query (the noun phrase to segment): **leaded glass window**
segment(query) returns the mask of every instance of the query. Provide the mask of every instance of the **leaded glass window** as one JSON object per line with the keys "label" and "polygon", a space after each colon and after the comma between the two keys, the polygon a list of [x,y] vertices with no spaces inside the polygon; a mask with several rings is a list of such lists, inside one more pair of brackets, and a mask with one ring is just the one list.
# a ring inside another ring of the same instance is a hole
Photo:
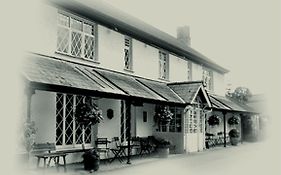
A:
{"label": "leaded glass window", "polygon": [[132,42],[131,38],[130,38],[126,36],[125,35],[124,50],[124,65],[126,70],[132,70],[132,48],[131,44]]}
{"label": "leaded glass window", "polygon": [[[75,95],[69,94],[57,93],[56,100],[56,145],[61,146],[66,146],[70,145],[72,146],[81,145],[83,141],[82,139],[83,137],[82,126],[78,124],[76,120],[75,119],[75,110],[77,105],[83,102],[83,100],[85,96]],[[86,144],[90,144],[91,142],[91,128],[92,127],[88,126],[85,129],[85,136],[84,134]]]}
{"label": "leaded glass window", "polygon": [[159,52],[159,77],[162,79],[168,79],[168,69],[169,65],[168,64],[168,54],[166,52],[160,51]]}
{"label": "leaded glass window", "polygon": [[203,68],[203,76],[202,78],[207,90],[213,90],[213,75],[212,71],[205,68]]}
{"label": "leaded glass window", "polygon": [[95,29],[96,29],[95,24],[82,19],[77,17],[72,17],[75,15],[68,15],[60,13],[58,15],[58,19],[57,42],[57,52],[67,54],[72,56],[86,59],[94,61],[97,61],[96,52],[96,39],[95,34],[96,36]]}

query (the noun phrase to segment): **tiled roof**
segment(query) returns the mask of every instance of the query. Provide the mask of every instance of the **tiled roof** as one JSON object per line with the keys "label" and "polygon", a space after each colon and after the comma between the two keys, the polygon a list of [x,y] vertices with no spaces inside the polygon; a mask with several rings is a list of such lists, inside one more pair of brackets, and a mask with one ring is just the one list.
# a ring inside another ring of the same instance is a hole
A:
{"label": "tiled roof", "polygon": [[159,95],[164,98],[168,101],[178,103],[184,103],[184,101],[174,92],[168,87],[166,83],[154,81],[140,78],[136,78],[138,81],[142,83],[149,88]]}
{"label": "tiled roof", "polygon": [[228,70],[217,64],[213,61],[205,56],[194,49],[181,43],[174,37],[144,22],[137,18],[131,16],[121,11],[106,3],[100,1],[94,0],[88,1],[66,0],[59,0],[61,1],[53,0],[49,0],[59,7],[63,8],[86,17],[93,20],[114,30],[119,31],[135,38],[141,41],[152,44],[187,58],[195,62],[214,69],[222,73],[227,73]]}
{"label": "tiled roof", "polygon": [[168,86],[176,93],[187,103],[191,103],[198,90],[202,85],[202,81],[195,81],[193,82],[185,82],[173,83],[169,83]]}
{"label": "tiled roof", "polygon": [[[23,74],[28,81],[38,83],[52,85],[57,85],[66,87],[70,87],[82,89],[89,90],[119,94],[126,94],[105,80],[100,79],[89,72],[87,72],[85,67],[77,65],[63,61],[52,59],[47,58],[40,56],[32,56],[25,59],[23,66]],[[86,76],[90,74],[90,77]]]}
{"label": "tiled roof", "polygon": [[209,94],[212,104],[214,104],[214,106],[212,107],[219,109],[235,111],[244,112],[251,112],[255,113],[255,110],[254,110],[250,107],[244,104],[239,103],[232,100],[226,97],[212,94]]}
{"label": "tiled roof", "polygon": [[163,98],[139,82],[133,77],[132,76],[119,73],[105,70],[97,69],[93,69],[107,79],[109,81],[113,83],[113,84],[121,89],[129,95],[131,96],[149,99],[157,100],[161,101],[165,101],[167,100]]}

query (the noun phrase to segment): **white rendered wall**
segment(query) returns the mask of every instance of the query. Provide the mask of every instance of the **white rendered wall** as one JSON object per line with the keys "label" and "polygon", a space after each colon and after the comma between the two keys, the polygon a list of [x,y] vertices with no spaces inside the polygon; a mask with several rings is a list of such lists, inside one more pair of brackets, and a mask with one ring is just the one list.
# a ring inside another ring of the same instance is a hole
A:
{"label": "white rendered wall", "polygon": [[[136,136],[143,137],[152,136],[154,129],[155,131],[154,124],[154,118],[153,120],[155,105],[149,104],[144,103],[143,107],[134,107],[134,113],[132,113],[132,116],[135,116],[136,122],[136,133],[135,131]],[[143,122],[143,112],[146,111],[147,113],[147,122]]]}
{"label": "white rendered wall", "polygon": [[169,80],[172,82],[187,81],[187,61],[180,58],[174,55],[170,54],[169,57],[170,65],[169,74],[170,72]]}
{"label": "white rendered wall", "polygon": [[35,142],[38,143],[47,143],[45,142],[55,143],[56,131],[56,93],[52,92],[42,91],[37,90],[36,89],[35,94],[32,95],[31,106],[31,120],[34,121],[37,129],[36,138]]}

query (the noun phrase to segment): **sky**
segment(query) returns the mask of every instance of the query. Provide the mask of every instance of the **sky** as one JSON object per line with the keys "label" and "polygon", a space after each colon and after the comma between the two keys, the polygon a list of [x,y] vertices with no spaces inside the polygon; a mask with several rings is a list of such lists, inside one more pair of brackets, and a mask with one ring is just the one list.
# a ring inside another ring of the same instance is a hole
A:
{"label": "sky", "polygon": [[225,84],[232,83],[232,90],[239,86],[248,87],[252,93],[265,93],[269,90],[268,86],[274,86],[277,82],[279,85],[280,73],[280,5],[278,0],[183,0],[166,0],[168,1],[158,0],[104,0],[104,1],[129,14],[140,19],[169,34],[176,36],[176,27],[186,25],[190,26],[191,42],[191,47],[200,52],[220,65],[230,70],[225,79]]}

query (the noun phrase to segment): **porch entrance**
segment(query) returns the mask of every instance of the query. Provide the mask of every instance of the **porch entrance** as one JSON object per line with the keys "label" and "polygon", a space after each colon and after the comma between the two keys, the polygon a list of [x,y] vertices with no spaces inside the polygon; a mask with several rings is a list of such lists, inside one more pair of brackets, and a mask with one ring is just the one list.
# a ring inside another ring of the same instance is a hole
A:
{"label": "porch entrance", "polygon": [[196,152],[203,151],[204,147],[205,139],[205,115],[202,109],[200,108],[192,108],[185,113],[185,148],[187,152]]}

